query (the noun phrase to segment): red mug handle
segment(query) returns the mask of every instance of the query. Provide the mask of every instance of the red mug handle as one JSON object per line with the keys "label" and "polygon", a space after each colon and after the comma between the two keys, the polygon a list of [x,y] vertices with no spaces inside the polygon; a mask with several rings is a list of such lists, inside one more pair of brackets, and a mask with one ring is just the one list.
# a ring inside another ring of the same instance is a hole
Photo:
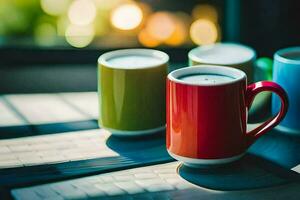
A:
{"label": "red mug handle", "polygon": [[248,132],[247,133],[249,145],[253,143],[257,138],[261,136],[280,123],[280,122],[285,116],[287,112],[289,103],[288,102],[288,98],[287,94],[283,88],[281,86],[274,82],[268,81],[261,81],[249,85],[247,88],[246,93],[246,106],[248,110],[249,110],[256,95],[261,92],[266,91],[274,92],[276,94],[280,97],[281,102],[281,106],[280,110],[277,115],[274,116],[269,119],[254,129]]}

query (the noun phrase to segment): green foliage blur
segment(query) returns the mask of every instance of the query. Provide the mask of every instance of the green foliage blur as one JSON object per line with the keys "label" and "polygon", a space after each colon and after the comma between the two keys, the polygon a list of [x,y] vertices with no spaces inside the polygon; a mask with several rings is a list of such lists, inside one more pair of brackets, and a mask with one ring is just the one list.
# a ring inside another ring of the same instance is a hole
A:
{"label": "green foliage blur", "polygon": [[32,35],[36,26],[42,21],[50,23],[55,25],[55,17],[50,16],[44,13],[41,8],[39,0],[0,0],[0,36],[17,36]]}

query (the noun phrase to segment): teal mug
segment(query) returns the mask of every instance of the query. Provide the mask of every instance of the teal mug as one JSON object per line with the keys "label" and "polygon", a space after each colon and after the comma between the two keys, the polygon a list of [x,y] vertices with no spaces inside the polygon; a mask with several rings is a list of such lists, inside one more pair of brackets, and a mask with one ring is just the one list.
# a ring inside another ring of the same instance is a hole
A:
{"label": "teal mug", "polygon": [[[299,86],[300,70],[300,46],[298,47],[294,47],[282,49],[278,51],[274,55],[273,78],[273,81],[278,83],[284,88],[288,95],[290,106],[286,116],[277,128],[282,130],[286,132],[300,134],[300,90]],[[280,107],[280,100],[276,95],[272,95],[272,114],[277,113]]]}

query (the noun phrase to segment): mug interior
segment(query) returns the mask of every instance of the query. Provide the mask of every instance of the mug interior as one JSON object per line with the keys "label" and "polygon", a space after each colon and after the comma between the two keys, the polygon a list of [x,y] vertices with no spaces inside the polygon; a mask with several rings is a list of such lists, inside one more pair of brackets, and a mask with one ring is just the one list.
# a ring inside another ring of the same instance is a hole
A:
{"label": "mug interior", "polygon": [[[183,68],[176,70],[175,70],[168,75],[168,79],[174,82],[175,82],[188,85],[205,86],[214,86],[230,84],[243,80],[247,80],[246,74],[242,71],[241,70],[230,67],[213,65],[198,65],[194,66]],[[194,75],[215,75],[226,76],[232,78],[232,80],[227,81],[224,83],[216,83],[212,84],[202,83],[193,83],[187,82],[181,79],[183,77]]]}
{"label": "mug interior", "polygon": [[[98,60],[98,64],[104,65],[106,67],[117,69],[137,69],[152,68],[160,66],[166,64],[169,60],[169,56],[165,53],[161,51],[150,49],[125,49],[121,50],[117,50],[102,54],[99,58]],[[109,60],[116,59],[121,59],[124,57],[130,57],[132,55],[134,64],[129,62],[122,62],[122,60],[119,61],[118,64],[112,62]],[[146,59],[149,59],[153,61],[149,62],[147,62]],[[145,62],[142,62],[144,58]],[[133,59],[135,58],[136,60]]]}
{"label": "mug interior", "polygon": [[281,62],[295,64],[300,64],[300,47],[290,47],[292,48],[288,48],[280,50],[275,53],[275,59],[280,61]]}

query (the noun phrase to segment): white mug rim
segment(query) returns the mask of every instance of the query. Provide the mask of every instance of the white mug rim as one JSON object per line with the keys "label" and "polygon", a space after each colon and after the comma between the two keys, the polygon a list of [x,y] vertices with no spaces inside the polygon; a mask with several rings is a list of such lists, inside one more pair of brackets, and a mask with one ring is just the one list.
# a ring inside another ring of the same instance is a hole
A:
{"label": "white mug rim", "polygon": [[[125,49],[110,51],[101,55],[98,59],[98,64],[104,65],[106,67],[114,69],[128,70],[135,69],[147,69],[152,68],[159,67],[169,62],[169,56],[165,53],[161,51],[153,49],[141,48],[135,48],[131,49]],[[125,56],[127,55],[140,55],[159,58],[162,61],[158,63],[158,64],[146,66],[140,67],[142,66],[129,67],[131,66],[125,67],[118,67],[109,63],[108,60],[114,57],[119,56]]]}
{"label": "white mug rim", "polygon": [[[248,46],[242,44],[236,43],[227,43],[223,42],[225,43],[217,43],[210,45],[206,45],[197,47],[190,50],[188,54],[188,57],[191,61],[195,61],[203,64],[220,65],[240,65],[256,59],[256,53],[254,49]],[[195,53],[195,52],[204,50],[204,48],[216,46],[217,45],[233,45],[241,47],[247,49],[250,53],[251,51],[251,56],[248,58],[244,60],[246,61],[238,62],[233,61],[231,62],[207,62],[207,60],[198,57]]]}
{"label": "white mug rim", "polygon": [[[214,65],[196,65],[194,66],[193,66],[182,68],[175,70],[168,74],[167,78],[171,81],[185,85],[200,86],[206,86],[213,87],[211,86],[229,85],[243,80],[247,81],[247,77],[245,73],[242,71],[238,69],[226,66]],[[197,74],[199,73],[212,74],[217,75],[228,76],[234,78],[232,79],[234,80],[223,83],[208,84],[194,83],[187,82],[183,80],[179,79],[179,77],[186,76],[192,74]]]}
{"label": "white mug rim", "polygon": [[300,60],[297,60],[286,57],[285,54],[287,54],[293,52],[299,52],[299,56],[300,54],[300,46],[296,46],[294,47],[290,47],[281,49],[276,52],[275,52],[274,56],[274,60],[282,63],[289,64],[300,65]]}

